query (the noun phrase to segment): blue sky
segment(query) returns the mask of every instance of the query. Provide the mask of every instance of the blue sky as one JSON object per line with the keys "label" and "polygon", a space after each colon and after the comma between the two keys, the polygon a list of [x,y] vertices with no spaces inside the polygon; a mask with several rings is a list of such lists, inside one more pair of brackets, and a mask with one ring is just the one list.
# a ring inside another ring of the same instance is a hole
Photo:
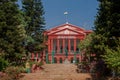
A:
{"label": "blue sky", "polygon": [[[97,0],[42,0],[44,8],[45,13],[44,18],[45,16],[46,28],[47,29],[63,24],[66,22],[66,15],[65,17],[64,12],[68,11],[66,12],[68,12],[67,18],[69,23],[74,25],[79,26],[88,30],[89,29],[93,29],[91,28],[95,25],[94,24],[95,17],[97,13],[98,4]],[[20,1],[22,0],[19,0],[19,5],[20,3]]]}

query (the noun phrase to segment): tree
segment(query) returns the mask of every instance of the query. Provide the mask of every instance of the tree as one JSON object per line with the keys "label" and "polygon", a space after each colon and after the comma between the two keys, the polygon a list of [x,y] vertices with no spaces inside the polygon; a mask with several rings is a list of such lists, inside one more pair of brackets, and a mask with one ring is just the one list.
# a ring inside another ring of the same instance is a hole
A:
{"label": "tree", "polygon": [[93,53],[92,48],[92,44],[93,38],[92,37],[94,36],[94,32],[86,36],[86,38],[84,40],[80,41],[79,47],[81,51],[82,51],[86,54],[84,55],[89,58],[89,61],[93,60],[91,59],[92,57],[91,56]]}
{"label": "tree", "polygon": [[90,33],[92,34],[87,35],[85,39],[80,42],[79,46],[80,50],[85,50],[86,53],[90,53],[90,49],[91,45],[92,37],[94,34],[95,33]]}
{"label": "tree", "polygon": [[120,38],[120,26],[119,28],[120,24],[120,9],[117,7],[120,7],[120,1],[118,0],[97,0],[100,2],[98,11],[95,22],[95,29],[94,27],[95,31],[94,29],[95,34],[94,41],[95,39],[94,43],[94,47],[95,53],[97,50],[97,53],[102,54],[106,53],[105,52],[105,51],[104,47],[107,46],[108,46],[113,49],[116,48],[117,44],[118,46],[118,42],[117,43],[116,40],[118,41],[119,36]]}
{"label": "tree", "polygon": [[97,59],[103,59],[104,61],[108,61],[107,64],[108,65],[110,66],[117,65],[112,62],[115,61],[113,62],[119,63],[118,62],[117,60],[114,61],[114,57],[115,58],[117,58],[117,54],[119,57],[118,51],[119,53],[118,49],[119,43],[120,32],[119,34],[120,30],[120,7],[119,9],[120,5],[120,0],[98,0],[99,2],[99,7],[95,22],[94,33],[95,31],[95,36],[93,38],[94,41],[92,41],[93,47],[91,48],[95,51],[93,52],[96,53]]}
{"label": "tree", "polygon": [[23,42],[25,38],[26,34],[25,36],[25,31],[24,27],[22,23],[23,22],[23,18],[19,9],[18,10],[18,5],[16,3],[17,0],[3,0],[1,1],[0,2],[0,43],[1,41],[0,46],[0,53],[3,52],[4,52],[4,58],[8,60],[10,62],[14,62],[14,60],[16,64],[17,62],[17,61],[24,52],[25,51],[23,46]]}
{"label": "tree", "polygon": [[119,11],[120,9],[117,7],[120,7],[120,1],[118,0],[99,0],[100,2],[100,7],[98,13],[97,17],[96,15],[95,28],[95,32],[96,34],[100,34],[107,38],[107,41],[109,41],[113,43],[113,44],[106,43],[108,46],[113,47],[111,46],[115,46],[118,45],[114,42],[117,42],[111,39],[113,38],[118,39],[120,36],[120,32],[119,34],[120,29],[119,25],[120,27],[120,11]]}
{"label": "tree", "polygon": [[[22,1],[23,5],[23,10],[26,23],[27,21],[26,27],[26,31],[28,38],[29,42],[25,42],[27,43],[28,51],[29,51],[31,52],[29,48],[30,47],[32,47],[32,51],[40,51],[43,46],[42,44],[43,42],[43,32],[45,28],[44,24],[45,25],[43,14],[44,15],[43,5],[42,4],[41,0],[24,0]],[[29,40],[30,38],[31,40],[31,41]]]}
{"label": "tree", "polygon": [[100,2],[98,12],[96,17],[95,26],[95,31],[94,29],[95,34],[94,38],[95,42],[94,40],[94,46],[93,46],[96,53],[98,57],[101,57],[99,56],[105,52],[104,49],[104,44],[107,45],[107,43],[106,36],[107,38],[109,33],[108,29],[109,25],[108,27],[107,21],[109,21],[107,17],[108,16],[110,16],[110,5],[112,4],[107,1],[109,0],[97,0]]}

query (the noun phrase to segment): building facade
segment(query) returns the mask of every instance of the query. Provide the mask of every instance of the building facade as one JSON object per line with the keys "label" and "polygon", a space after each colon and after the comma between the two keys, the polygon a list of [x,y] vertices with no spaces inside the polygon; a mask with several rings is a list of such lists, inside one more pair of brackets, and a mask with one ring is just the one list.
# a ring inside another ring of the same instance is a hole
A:
{"label": "building facade", "polygon": [[75,62],[80,62],[80,61],[82,58],[81,51],[79,49],[79,44],[82,39],[83,41],[85,37],[93,31],[89,30],[86,30],[77,26],[67,23],[66,24],[60,25],[53,28],[49,30],[46,30],[44,34],[45,34],[46,37],[47,35],[47,39],[46,46],[47,44],[46,57],[46,62],[55,63],[63,63],[66,59],[70,62],[72,63]]}

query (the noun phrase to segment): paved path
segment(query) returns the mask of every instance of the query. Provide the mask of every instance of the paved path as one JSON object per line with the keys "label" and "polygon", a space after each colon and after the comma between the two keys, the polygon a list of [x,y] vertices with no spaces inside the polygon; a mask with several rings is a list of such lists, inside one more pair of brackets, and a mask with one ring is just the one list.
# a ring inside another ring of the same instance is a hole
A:
{"label": "paved path", "polygon": [[44,70],[41,70],[34,73],[25,74],[25,76],[20,80],[90,80],[89,77],[90,79],[90,75],[85,73],[76,73],[75,68],[76,70],[76,66],[73,64],[47,64],[43,65]]}

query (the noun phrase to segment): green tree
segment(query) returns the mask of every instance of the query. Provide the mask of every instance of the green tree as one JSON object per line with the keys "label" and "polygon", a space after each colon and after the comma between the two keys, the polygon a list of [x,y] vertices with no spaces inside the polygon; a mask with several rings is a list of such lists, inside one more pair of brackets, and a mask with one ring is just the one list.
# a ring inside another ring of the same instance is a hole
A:
{"label": "green tree", "polygon": [[[40,51],[43,47],[44,46],[40,43],[43,43],[43,38],[44,38],[43,36],[43,32],[45,28],[44,24],[45,26],[44,16],[43,18],[44,13],[43,6],[41,0],[22,0],[23,6],[23,10],[26,23],[27,22],[26,26],[26,30],[27,36],[28,36],[27,41],[26,43],[28,48],[26,49],[29,49],[27,50],[31,52],[29,48],[32,48],[32,51]],[[32,40],[29,40],[30,39]]]}
{"label": "green tree", "polygon": [[[108,65],[110,66],[117,65],[113,63],[115,57],[116,58],[118,57],[114,55],[118,55],[119,56],[118,52],[119,52],[117,47],[120,45],[119,42],[120,32],[119,34],[120,30],[120,7],[119,9],[120,5],[120,0],[98,0],[99,2],[99,7],[95,22],[94,33],[95,31],[95,36],[93,38],[94,41],[92,41],[93,47],[91,48],[95,51],[93,52],[96,53],[97,58],[100,59],[102,58],[103,59],[106,61],[108,61],[107,64]],[[117,63],[119,63],[116,60],[114,61]],[[108,64],[111,63],[113,64]],[[102,57],[103,56],[105,57]]]}
{"label": "green tree", "polygon": [[94,45],[93,47],[96,53],[98,53],[99,57],[100,55],[105,53],[105,51],[104,47],[107,46],[108,46],[113,49],[116,48],[117,44],[118,46],[118,42],[117,43],[116,40],[118,41],[119,36],[120,38],[120,26],[119,28],[120,24],[120,9],[117,7],[120,7],[120,0],[97,0],[100,2],[98,11],[95,22],[95,26],[94,30],[95,34],[95,37],[93,37],[94,39]]}
{"label": "green tree", "polygon": [[22,23],[23,22],[23,18],[17,4],[16,5],[17,0],[4,0],[0,1],[0,43],[1,41],[0,46],[0,52],[4,52],[5,54],[4,53],[4,58],[8,60],[9,62],[13,62],[17,63],[17,61],[24,52],[23,42],[25,38],[26,34],[25,36],[25,31],[24,27]]}
{"label": "green tree", "polygon": [[93,54],[92,48],[92,44],[93,38],[92,37],[94,36],[94,32],[86,36],[86,38],[84,40],[80,41],[79,47],[82,53],[83,52],[84,52],[86,57],[88,57],[90,62],[92,59],[90,59],[91,57],[92,52]]}
{"label": "green tree", "polygon": [[99,56],[105,52],[104,47],[104,45],[107,45],[107,40],[106,40],[109,34],[108,27],[109,27],[107,23],[108,20],[109,22],[108,17],[110,17],[110,11],[111,3],[108,2],[108,0],[97,0],[100,2],[99,5],[98,13],[97,14],[95,24],[95,31],[94,29],[95,34],[94,39],[96,41],[92,42],[94,43],[94,47],[93,45],[95,51],[97,55],[97,57],[101,57]]}
{"label": "green tree", "polygon": [[87,35],[85,39],[81,41],[80,42],[79,46],[80,50],[85,50],[86,53],[90,53],[90,49],[91,45],[92,37],[94,34],[95,33],[90,33],[92,34]]}

